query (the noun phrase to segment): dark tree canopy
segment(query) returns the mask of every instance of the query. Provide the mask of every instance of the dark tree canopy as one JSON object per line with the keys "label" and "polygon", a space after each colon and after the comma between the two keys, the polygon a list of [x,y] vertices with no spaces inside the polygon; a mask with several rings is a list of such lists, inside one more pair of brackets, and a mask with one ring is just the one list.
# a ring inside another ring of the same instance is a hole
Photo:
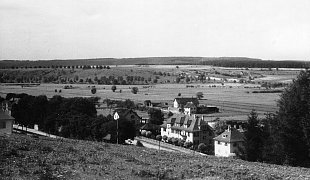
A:
{"label": "dark tree canopy", "polygon": [[282,141],[284,148],[285,163],[292,165],[296,165],[309,166],[310,164],[310,70],[301,71],[297,78],[290,86],[285,89],[278,102],[279,110],[278,117],[281,129],[281,133]]}
{"label": "dark tree canopy", "polygon": [[161,110],[153,108],[150,108],[148,112],[149,116],[150,123],[153,124],[159,125],[163,124],[164,116],[164,115],[161,111]]}
{"label": "dark tree canopy", "polygon": [[258,114],[253,110],[252,110],[248,118],[248,122],[247,124],[245,134],[244,132],[245,138],[245,145],[246,155],[245,159],[246,159],[249,161],[256,161],[260,159],[263,143],[262,134],[262,130],[260,125],[259,124]]}
{"label": "dark tree canopy", "polygon": [[138,92],[138,87],[133,87],[131,91],[132,91],[133,94],[137,94]]}

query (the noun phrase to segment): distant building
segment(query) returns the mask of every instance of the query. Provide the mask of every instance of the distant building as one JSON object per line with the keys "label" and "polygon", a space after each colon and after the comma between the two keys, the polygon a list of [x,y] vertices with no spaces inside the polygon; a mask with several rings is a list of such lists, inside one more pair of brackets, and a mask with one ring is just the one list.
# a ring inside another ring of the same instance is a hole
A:
{"label": "distant building", "polygon": [[187,102],[185,106],[184,107],[184,114],[189,114],[187,115],[195,114],[197,111],[197,106],[192,102]]}
{"label": "distant building", "polygon": [[240,150],[244,148],[244,144],[243,146],[244,140],[244,135],[236,129],[229,126],[228,129],[218,136],[214,138],[214,148],[215,156],[227,157],[231,156],[235,156],[235,155],[240,153]]}
{"label": "distant building", "polygon": [[113,114],[114,119],[118,118],[118,119],[122,120],[126,120],[132,122],[137,126],[139,126],[141,123],[141,119],[137,114],[136,112],[130,109],[122,108],[118,108],[120,109],[115,109],[114,113]]}
{"label": "distant building", "polygon": [[9,112],[3,111],[1,108],[0,110],[0,135],[7,134],[12,134],[13,128],[13,124],[15,119],[11,116],[7,113]]}
{"label": "distant building", "polygon": [[199,102],[197,98],[175,98],[173,103],[173,107],[176,108],[184,108],[185,105],[189,102],[193,103],[196,107],[199,105]]}
{"label": "distant building", "polygon": [[195,146],[201,143],[209,144],[212,144],[214,135],[213,130],[210,126],[201,119],[196,116],[192,116],[181,114],[176,114],[164,121],[164,122],[161,126],[161,135],[164,136],[182,139],[186,141],[192,142]]}

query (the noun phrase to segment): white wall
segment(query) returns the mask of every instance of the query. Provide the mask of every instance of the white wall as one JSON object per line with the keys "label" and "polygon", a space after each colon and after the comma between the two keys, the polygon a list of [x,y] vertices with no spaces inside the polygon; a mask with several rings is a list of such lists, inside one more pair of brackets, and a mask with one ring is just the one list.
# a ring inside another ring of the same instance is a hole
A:
{"label": "white wall", "polygon": [[220,141],[216,141],[215,139],[214,144],[214,149],[215,147],[214,152],[216,157],[217,156],[227,157],[232,153],[231,150],[231,146],[230,148],[231,144],[229,143],[228,142],[226,146],[225,143],[226,142],[220,142],[220,143],[219,145],[218,142]]}
{"label": "white wall", "polygon": [[174,108],[178,108],[178,104],[176,100],[174,102]]}

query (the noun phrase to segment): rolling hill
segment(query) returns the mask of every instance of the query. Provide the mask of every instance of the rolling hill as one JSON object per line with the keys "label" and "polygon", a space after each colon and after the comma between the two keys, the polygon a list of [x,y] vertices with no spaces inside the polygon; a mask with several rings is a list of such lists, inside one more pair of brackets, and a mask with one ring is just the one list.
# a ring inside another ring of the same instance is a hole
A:
{"label": "rolling hill", "polygon": [[120,145],[98,142],[76,140],[64,139],[63,140],[38,137],[31,137],[24,135],[14,134],[9,137],[0,136],[0,175],[1,179],[286,179],[305,179],[310,178],[310,170],[306,168],[291,167],[274,165],[254,162],[248,162],[236,159],[224,158],[219,158],[212,156],[202,156],[198,154],[186,154],[161,151],[128,145]]}

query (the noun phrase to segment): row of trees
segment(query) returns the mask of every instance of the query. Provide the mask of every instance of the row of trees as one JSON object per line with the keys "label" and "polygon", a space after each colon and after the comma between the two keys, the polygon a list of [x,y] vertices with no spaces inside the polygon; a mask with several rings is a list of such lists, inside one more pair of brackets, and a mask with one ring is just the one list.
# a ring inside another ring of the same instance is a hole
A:
{"label": "row of trees", "polygon": [[250,161],[257,161],[298,166],[310,167],[310,70],[301,71],[301,72],[297,78],[290,86],[288,86],[282,94],[278,102],[279,110],[276,114],[268,115],[263,119],[258,119],[257,115],[254,111],[250,114],[248,123],[245,134],[246,141],[245,142],[245,152],[243,158]]}
{"label": "row of trees", "polygon": [[259,60],[243,60],[233,59],[235,60],[229,59],[218,59],[214,60],[209,60],[200,62],[200,64],[205,65],[209,65],[223,67],[229,67],[248,68],[304,68],[309,67],[310,63],[309,62],[301,61],[265,61]]}
{"label": "row of trees", "polygon": [[0,83],[68,83],[72,84],[77,83],[100,84],[111,85],[123,85],[142,84],[157,83],[158,81],[156,78],[152,79],[152,77],[144,78],[146,77],[140,76],[116,76],[118,77],[112,76],[103,76],[99,77],[95,76],[94,78],[89,77],[85,78],[81,78],[77,75],[76,75],[72,78],[67,77],[67,73],[65,71],[57,72],[49,72],[40,71],[36,72],[31,72],[33,73],[28,72],[18,73],[20,72],[13,73],[9,73],[1,72],[0,75]]}
{"label": "row of trees", "polygon": [[[95,105],[98,102],[99,98],[64,98],[58,95],[48,100],[46,96],[32,96],[24,94],[18,102],[13,104],[12,109],[12,115],[17,123],[23,126],[32,128],[34,124],[38,124],[41,131],[57,135],[68,138],[93,140],[100,141],[108,134],[111,134],[111,142],[116,142],[116,121],[113,120],[112,116],[105,117],[101,115],[97,116]],[[125,139],[132,138],[135,136],[136,128],[133,123],[119,119],[119,142],[124,142]],[[7,99],[12,99],[12,97],[7,97]],[[9,95],[13,97],[13,94]]]}
{"label": "row of trees", "polygon": [[33,69],[50,68],[54,69],[55,68],[72,69],[110,69],[110,66],[106,65],[102,66],[103,65],[92,65],[94,66],[88,65],[80,65],[72,66],[74,65],[70,66],[60,65],[42,66],[40,65],[38,66],[19,66],[1,67],[1,69]]}

